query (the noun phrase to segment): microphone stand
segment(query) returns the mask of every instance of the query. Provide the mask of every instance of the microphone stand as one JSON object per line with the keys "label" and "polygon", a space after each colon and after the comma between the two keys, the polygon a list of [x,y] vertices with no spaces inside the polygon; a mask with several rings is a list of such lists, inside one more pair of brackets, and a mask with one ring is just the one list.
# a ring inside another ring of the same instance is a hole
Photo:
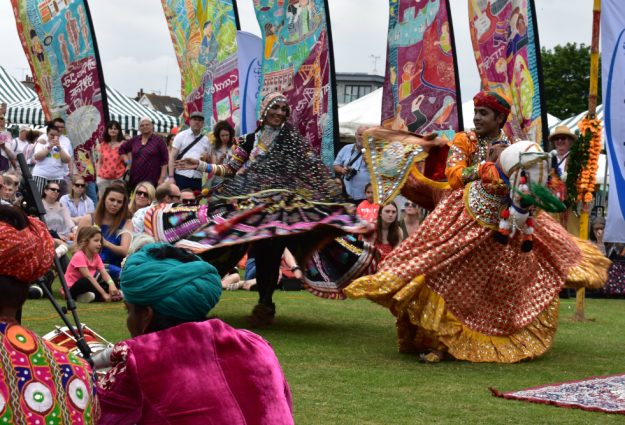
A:
{"label": "microphone stand", "polygon": [[[66,297],[67,303],[67,307],[61,307],[54,297],[50,289],[42,282],[37,282],[76,341],[77,347],[86,361],[93,367],[93,361],[91,357],[91,349],[84,339],[83,329],[78,316],[75,300],[72,297],[66,282],[59,257],[55,251],[54,260],[54,266],[56,270],[64,293]],[[40,196],[36,196],[37,188],[24,157],[23,153],[19,153],[17,158],[22,174],[24,185],[24,199],[26,206],[26,212],[37,217],[45,224],[45,210]],[[71,312],[76,327],[72,326],[67,316],[67,311]]]}

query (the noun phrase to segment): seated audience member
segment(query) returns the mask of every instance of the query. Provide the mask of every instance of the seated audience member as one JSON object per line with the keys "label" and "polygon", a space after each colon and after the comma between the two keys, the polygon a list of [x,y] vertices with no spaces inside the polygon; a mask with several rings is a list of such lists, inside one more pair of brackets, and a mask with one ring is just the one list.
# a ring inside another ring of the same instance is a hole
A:
{"label": "seated audience member", "polygon": [[7,200],[5,200],[5,188],[4,179],[2,178],[0,178],[0,205],[5,205],[9,206],[13,204]]}
{"label": "seated audience member", "polygon": [[181,190],[180,194],[180,202],[185,205],[195,205],[197,204],[197,200],[195,194],[193,190],[188,188],[186,189]]}
{"label": "seated audience member", "polygon": [[124,187],[116,184],[112,184],[107,187],[99,200],[94,213],[81,220],[77,230],[79,230],[83,227],[98,225],[101,229],[103,238],[100,256],[108,271],[113,279],[118,279],[122,260],[126,257],[132,238],[132,224],[128,217],[128,200],[127,193]]}
{"label": "seated audience member", "polygon": [[62,241],[67,242],[71,242],[74,236],[73,231],[75,225],[67,208],[59,202],[60,184],[54,181],[50,181],[45,184],[42,196],[43,205],[46,211],[45,220],[48,227],[51,231],[55,232]]}
{"label": "seated audience member", "polygon": [[130,200],[129,208],[130,214],[133,214],[142,208],[149,206],[153,204],[155,200],[155,187],[149,182],[140,182],[136,187],[134,191]]}
{"label": "seated audience member", "polygon": [[374,203],[374,197],[373,188],[371,183],[367,183],[365,187],[365,193],[366,199],[364,200],[357,206],[356,215],[363,220],[373,223],[375,223],[377,219],[380,205]]}
{"label": "seated audience member", "polygon": [[80,302],[105,301],[105,302],[120,301],[121,297],[115,283],[106,270],[104,264],[100,258],[99,253],[102,247],[102,232],[98,226],[88,226],[80,229],[77,236],[76,245],[78,249],[72,257],[68,267],[65,273],[65,279],[71,294],[73,298]]}
{"label": "seated audience member", "polygon": [[65,207],[67,208],[75,224],[78,224],[82,219],[95,211],[95,207],[94,203],[86,194],[86,180],[81,176],[76,175],[72,179],[72,184],[69,193],[61,197],[59,202]]}
{"label": "seated audience member", "polygon": [[155,202],[136,211],[133,215],[132,221],[134,233],[136,234],[143,233],[144,229],[144,219],[147,211],[155,205],[163,203],[176,203],[180,202],[181,192],[179,188],[174,183],[166,182],[158,186],[155,192]]}
{"label": "seated audience member", "polygon": [[20,209],[8,206],[0,206],[0,282],[0,359],[0,388],[4,387],[8,391],[0,391],[0,414],[12,424],[47,424],[51,419],[55,423],[60,423],[61,418],[72,418],[72,423],[93,424],[97,419],[99,414],[92,373],[86,361],[44,340],[28,328],[20,325],[17,316],[27,298],[29,283],[44,275],[52,265],[54,253],[54,244],[44,224],[39,220],[27,217]]}
{"label": "seated audience member", "polygon": [[221,279],[222,289],[231,291],[232,290],[237,290],[242,288],[244,281],[241,280],[238,270],[234,268]]}
{"label": "seated audience member", "polygon": [[[246,255],[240,264],[244,264],[244,280],[233,278],[231,274],[225,276],[221,283],[224,289],[230,290],[241,289],[251,291],[257,290],[256,281],[256,265],[255,260],[254,251],[251,247]],[[283,289],[287,286],[291,287],[296,286],[293,281],[301,281],[303,277],[303,273],[295,258],[289,250],[285,248],[281,260],[277,285],[282,287]],[[224,281],[231,286],[223,286]]]}
{"label": "seated audience member", "polygon": [[18,175],[13,171],[9,171],[4,173],[0,179],[3,183],[3,187],[0,193],[0,197],[7,204],[18,206],[22,198],[18,199],[16,195],[20,184],[20,179]]}
{"label": "seated audience member", "polygon": [[265,340],[249,331],[234,329],[218,319],[206,320],[207,313],[218,303],[221,292],[221,279],[215,268],[192,254],[167,244],[158,243],[147,245],[126,259],[121,278],[121,288],[124,294],[128,314],[127,325],[132,338],[116,344],[110,357],[111,368],[97,386],[102,412],[99,424],[202,424],[208,422],[218,424],[293,424],[291,398],[289,388],[274,352]]}

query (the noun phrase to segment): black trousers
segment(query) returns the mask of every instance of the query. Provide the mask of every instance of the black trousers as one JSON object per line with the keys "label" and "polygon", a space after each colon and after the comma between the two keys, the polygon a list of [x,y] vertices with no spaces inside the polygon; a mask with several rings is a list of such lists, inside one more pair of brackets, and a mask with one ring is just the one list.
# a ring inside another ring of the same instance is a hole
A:
{"label": "black trousers", "polygon": [[263,304],[268,306],[272,306],[272,295],[277,285],[281,260],[286,244],[284,240],[279,238],[258,241],[253,244],[253,249],[256,262],[256,275],[257,287],[259,294],[259,304]]}
{"label": "black trousers", "polygon": [[[100,293],[89,279],[82,277],[71,286],[70,290],[70,294],[74,299],[78,296],[84,293],[88,292],[92,292],[96,295],[95,301],[104,301]],[[105,292],[109,293],[109,288],[108,283],[106,283],[98,273],[96,276],[97,281]]]}
{"label": "black trousers", "polygon": [[272,238],[255,242],[252,247],[253,252],[256,264],[256,277],[257,287],[259,294],[259,304],[261,304],[273,307],[272,297],[274,292],[277,287],[282,256],[285,249],[287,247],[297,260],[300,261],[302,252],[302,245],[298,243],[297,238]]}

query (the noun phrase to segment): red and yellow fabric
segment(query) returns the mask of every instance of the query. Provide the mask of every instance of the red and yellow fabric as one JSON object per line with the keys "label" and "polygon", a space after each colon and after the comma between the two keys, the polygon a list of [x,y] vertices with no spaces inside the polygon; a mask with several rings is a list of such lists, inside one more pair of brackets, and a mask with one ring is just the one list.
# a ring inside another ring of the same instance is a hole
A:
{"label": "red and yellow fabric", "polygon": [[476,180],[464,185],[462,172],[476,163],[472,157],[476,148],[466,134],[460,133],[454,141],[448,164],[448,176],[452,185],[465,189],[452,191],[424,221],[421,227],[380,264],[377,274],[360,278],[343,290],[350,298],[367,298],[388,308],[396,316],[400,351],[427,351],[432,349],[447,352],[457,359],[479,362],[515,362],[540,356],[551,346],[557,327],[558,293],[576,266],[601,269],[603,265],[591,265],[591,259],[556,221],[544,212],[537,215],[533,250],[528,253],[521,252],[521,236],[513,237],[506,246],[494,241],[500,211],[507,206],[507,186],[489,185]]}

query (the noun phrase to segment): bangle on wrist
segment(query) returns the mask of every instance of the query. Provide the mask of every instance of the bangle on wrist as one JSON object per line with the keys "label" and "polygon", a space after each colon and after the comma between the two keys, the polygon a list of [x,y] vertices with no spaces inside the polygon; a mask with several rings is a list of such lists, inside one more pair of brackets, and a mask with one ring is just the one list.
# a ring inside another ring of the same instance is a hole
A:
{"label": "bangle on wrist", "polygon": [[293,272],[297,270],[301,270],[301,268],[297,265],[293,266],[292,266],[290,270]]}
{"label": "bangle on wrist", "polygon": [[105,282],[110,285],[115,285],[115,282],[111,279],[110,279]]}

